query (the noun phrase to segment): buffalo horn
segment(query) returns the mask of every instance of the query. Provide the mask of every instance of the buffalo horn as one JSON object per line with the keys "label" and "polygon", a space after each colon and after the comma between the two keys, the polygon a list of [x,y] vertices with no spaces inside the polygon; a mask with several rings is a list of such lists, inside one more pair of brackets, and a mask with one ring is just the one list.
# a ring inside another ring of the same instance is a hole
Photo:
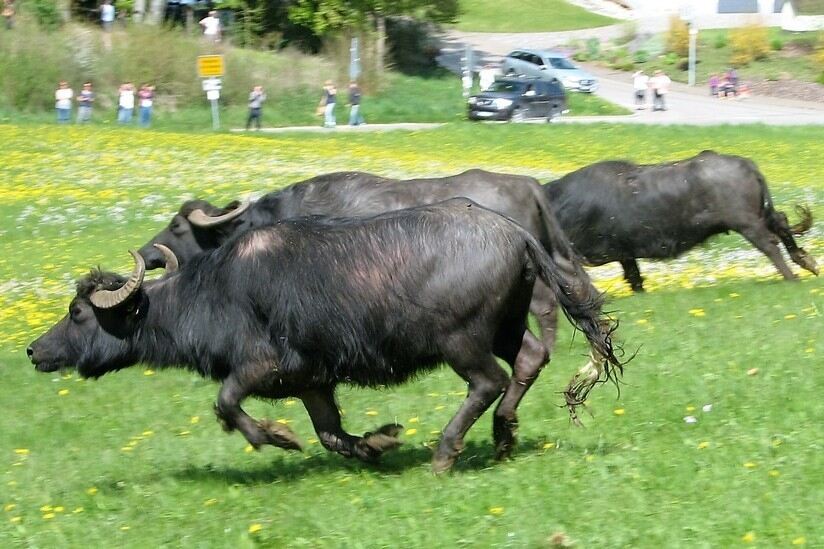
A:
{"label": "buffalo horn", "polygon": [[187,217],[188,221],[196,226],[205,228],[225,223],[239,216],[250,206],[251,202],[247,199],[242,202],[237,208],[219,216],[209,216],[200,209],[193,210]]}
{"label": "buffalo horn", "polygon": [[106,309],[112,308],[124,302],[140,288],[145,274],[145,262],[142,256],[133,250],[128,250],[135,262],[135,268],[127,281],[118,290],[98,290],[92,293],[89,298],[92,304],[97,308]]}
{"label": "buffalo horn", "polygon": [[173,273],[177,271],[179,267],[179,262],[172,250],[163,244],[156,243],[152,245],[160,251],[163,255],[165,259],[165,270],[167,274]]}

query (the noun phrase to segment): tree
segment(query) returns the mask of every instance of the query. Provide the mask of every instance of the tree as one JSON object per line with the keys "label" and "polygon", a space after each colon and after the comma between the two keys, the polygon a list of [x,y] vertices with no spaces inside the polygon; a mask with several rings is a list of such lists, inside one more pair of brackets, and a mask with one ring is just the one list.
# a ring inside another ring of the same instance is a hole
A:
{"label": "tree", "polygon": [[289,19],[293,24],[306,27],[321,39],[344,29],[369,29],[376,32],[377,70],[382,73],[385,62],[386,16],[410,16],[436,22],[453,22],[459,11],[459,0],[298,0],[289,10]]}

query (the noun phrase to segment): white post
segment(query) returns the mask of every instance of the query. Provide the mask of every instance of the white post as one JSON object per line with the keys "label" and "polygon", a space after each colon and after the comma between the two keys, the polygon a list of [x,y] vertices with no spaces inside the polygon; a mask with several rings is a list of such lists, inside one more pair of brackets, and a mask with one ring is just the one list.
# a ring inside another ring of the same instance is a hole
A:
{"label": "white post", "polygon": [[213,130],[219,130],[220,126],[219,114],[218,105],[218,99],[211,99],[211,110],[212,114]]}
{"label": "white post", "polygon": [[696,53],[696,46],[698,30],[692,22],[689,27],[689,50],[688,73],[688,86],[695,86],[695,75]]}

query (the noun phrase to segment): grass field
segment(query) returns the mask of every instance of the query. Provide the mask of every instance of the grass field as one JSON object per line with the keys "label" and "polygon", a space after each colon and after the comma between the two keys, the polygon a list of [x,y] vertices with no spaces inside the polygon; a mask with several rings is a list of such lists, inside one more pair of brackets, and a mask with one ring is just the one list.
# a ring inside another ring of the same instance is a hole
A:
{"label": "grass field", "polygon": [[617,23],[614,19],[589,12],[562,0],[524,0],[505,5],[495,0],[471,0],[461,3],[462,12],[456,25],[459,30],[481,32],[544,32],[570,30],[603,26]]}
{"label": "grass field", "polygon": [[[353,169],[400,177],[444,175],[475,167],[533,175],[544,181],[605,157],[651,162],[686,157],[707,148],[753,157],[766,175],[777,206],[789,213],[794,202],[808,202],[819,221],[824,215],[824,184],[820,179],[824,132],[822,128],[487,125],[456,123],[435,131],[388,134],[251,136],[171,133],[111,128],[0,125],[0,373],[0,546],[7,547],[490,547],[549,547],[563,538],[581,547],[646,547],[819,546],[824,537],[819,509],[824,490],[820,388],[824,382],[824,283],[805,272],[797,284],[783,283],[767,260],[734,235],[722,237],[666,265],[641,262],[649,293],[630,297],[614,266],[591,270],[598,285],[610,294],[609,309],[621,320],[620,337],[637,356],[628,366],[619,399],[610,385],[594,390],[583,429],[570,426],[559,392],[581,363],[586,348],[564,323],[554,358],[521,406],[520,444],[513,461],[494,463],[489,417],[483,417],[469,434],[467,447],[453,473],[434,478],[429,471],[430,447],[460,403],[466,387],[446,368],[401,388],[341,391],[347,429],[358,434],[395,419],[405,425],[405,445],[372,468],[323,451],[299,402],[248,402],[251,415],[285,421],[309,444],[305,454],[287,454],[272,448],[252,453],[240,435],[223,435],[211,412],[217,386],[186,372],[136,367],[89,382],[70,374],[36,374],[24,355],[25,346],[65,313],[75,280],[96,265],[126,272],[131,266],[126,249],[138,247],[165,224],[182,200],[197,195],[219,204],[249,193],[261,193],[320,173]],[[798,241],[822,263],[824,234],[820,223]]]}

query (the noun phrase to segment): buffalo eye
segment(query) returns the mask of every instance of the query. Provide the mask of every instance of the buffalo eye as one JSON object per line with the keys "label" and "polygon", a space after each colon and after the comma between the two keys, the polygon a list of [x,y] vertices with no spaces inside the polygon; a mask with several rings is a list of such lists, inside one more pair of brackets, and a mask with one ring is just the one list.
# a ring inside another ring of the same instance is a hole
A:
{"label": "buffalo eye", "polygon": [[82,307],[76,303],[71,303],[69,310],[70,318],[75,322],[81,322],[83,319],[83,312],[84,312]]}
{"label": "buffalo eye", "polygon": [[184,225],[179,219],[175,218],[170,224],[169,228],[173,233],[178,235],[182,234],[186,231],[186,227]]}

